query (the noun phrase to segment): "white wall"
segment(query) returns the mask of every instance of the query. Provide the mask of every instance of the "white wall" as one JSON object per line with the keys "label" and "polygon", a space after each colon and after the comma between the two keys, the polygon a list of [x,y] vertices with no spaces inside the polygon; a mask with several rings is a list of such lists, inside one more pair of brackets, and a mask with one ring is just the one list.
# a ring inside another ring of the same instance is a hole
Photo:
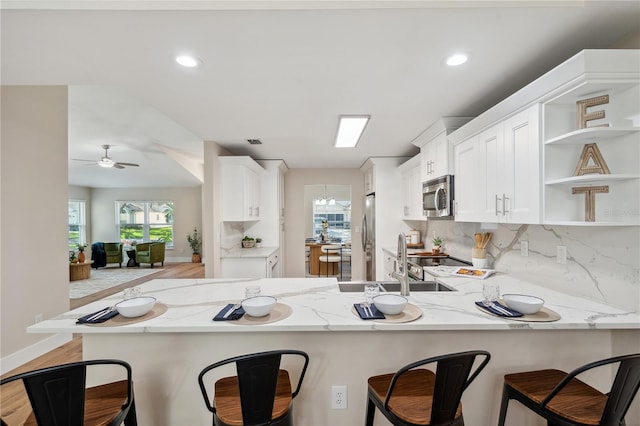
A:
{"label": "white wall", "polygon": [[[174,201],[174,248],[166,250],[165,262],[190,261],[192,252],[186,239],[187,234],[192,233],[194,225],[198,227],[199,232],[202,232],[202,192],[201,187],[165,188],[91,188],[91,227],[90,242],[102,242],[119,241],[116,226],[115,201]],[[208,250],[204,244],[202,250],[203,254]]]}
{"label": "white wall", "polygon": [[354,266],[352,273],[352,280],[362,280],[363,268],[354,265],[363,265],[363,256],[361,244],[356,243],[360,241],[360,234],[355,232],[355,226],[361,228],[362,224],[364,189],[364,178],[360,169],[290,169],[285,175],[285,248],[286,267],[284,273],[284,277],[305,277],[305,239],[306,235],[304,202],[305,198],[305,185],[332,184],[351,185],[352,211],[352,241],[357,242],[352,245],[352,262]]}
{"label": "white wall", "polygon": [[1,86],[1,191],[2,204],[0,240],[1,250],[0,301],[2,370],[6,370],[23,355],[29,357],[43,353],[50,339],[46,336],[26,333],[26,327],[34,323],[35,316],[41,314],[46,319],[69,310],[67,227],[68,223],[67,170],[67,88],[59,86]]}

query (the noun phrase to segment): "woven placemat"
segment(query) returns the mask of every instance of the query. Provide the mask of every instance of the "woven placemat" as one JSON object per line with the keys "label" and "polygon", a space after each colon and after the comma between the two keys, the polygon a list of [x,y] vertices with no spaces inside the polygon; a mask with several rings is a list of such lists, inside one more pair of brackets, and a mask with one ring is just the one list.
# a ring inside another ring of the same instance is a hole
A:
{"label": "woven placemat", "polygon": [[477,309],[486,314],[500,318],[509,320],[527,322],[551,322],[559,320],[561,317],[558,313],[550,309],[543,306],[537,313],[533,314],[525,314],[520,317],[509,317],[497,315],[485,310],[478,306],[476,306]]}
{"label": "woven placemat", "polygon": [[[391,315],[385,314],[385,319],[371,319],[365,321],[371,321],[383,323],[405,323],[417,320],[423,315],[421,308],[408,302],[403,311],[399,314],[395,315]],[[351,306],[351,312],[359,319],[361,319],[355,308],[356,307]]]}
{"label": "woven placemat", "polygon": [[292,308],[285,304],[281,303],[277,303],[272,310],[268,315],[261,317],[252,317],[247,314],[243,315],[240,319],[233,321],[227,321],[230,323],[242,325],[255,325],[266,324],[276,322],[284,319],[288,317],[292,314]]}
{"label": "woven placemat", "polygon": [[133,318],[128,318],[121,315],[117,315],[114,317],[102,323],[90,324],[83,324],[92,327],[110,327],[121,326],[138,323],[144,321],[160,316],[168,310],[168,307],[162,303],[156,302],[153,308],[149,312],[142,316]]}

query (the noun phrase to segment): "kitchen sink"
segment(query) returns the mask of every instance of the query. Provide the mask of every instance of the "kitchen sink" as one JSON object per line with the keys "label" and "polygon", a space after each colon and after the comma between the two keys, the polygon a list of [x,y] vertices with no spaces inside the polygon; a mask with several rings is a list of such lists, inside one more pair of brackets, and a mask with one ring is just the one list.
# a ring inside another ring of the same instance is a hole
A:
{"label": "kitchen sink", "polygon": [[[378,283],[381,292],[400,292],[400,283],[397,281],[356,281],[354,282],[339,282],[339,288],[340,292],[363,292],[365,284]],[[410,292],[456,291],[456,290],[441,283],[430,281],[409,281]]]}

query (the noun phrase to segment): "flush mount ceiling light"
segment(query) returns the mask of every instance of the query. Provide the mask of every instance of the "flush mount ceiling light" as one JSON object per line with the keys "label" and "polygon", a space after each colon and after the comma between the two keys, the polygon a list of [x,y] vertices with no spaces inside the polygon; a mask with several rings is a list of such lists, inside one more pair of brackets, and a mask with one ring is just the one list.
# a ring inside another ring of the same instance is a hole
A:
{"label": "flush mount ceiling light", "polygon": [[184,67],[193,68],[197,66],[198,66],[198,60],[195,58],[191,56],[187,55],[177,55],[175,59],[177,63]]}
{"label": "flush mount ceiling light", "polygon": [[465,54],[459,53],[450,56],[446,58],[446,61],[445,61],[448,66],[458,66],[463,64],[468,61],[468,56]]}
{"label": "flush mount ceiling light", "polygon": [[370,118],[370,115],[361,115],[357,116],[349,115],[342,115],[340,118],[337,134],[334,146],[338,148],[351,148],[356,146]]}

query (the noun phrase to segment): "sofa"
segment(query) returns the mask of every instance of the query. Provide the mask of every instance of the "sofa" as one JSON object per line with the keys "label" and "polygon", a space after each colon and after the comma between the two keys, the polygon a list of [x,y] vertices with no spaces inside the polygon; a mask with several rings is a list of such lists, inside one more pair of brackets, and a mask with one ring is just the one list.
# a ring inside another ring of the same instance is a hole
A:
{"label": "sofa", "polygon": [[139,267],[141,263],[149,263],[152,269],[155,263],[161,263],[162,267],[164,265],[165,253],[165,242],[144,242],[136,244],[136,261]]}
{"label": "sofa", "polygon": [[117,242],[110,242],[106,243],[102,242],[98,242],[91,245],[91,260],[93,260],[92,268],[96,268],[105,266],[110,263],[117,263],[121,268],[122,264],[122,252],[123,248],[121,243]]}

